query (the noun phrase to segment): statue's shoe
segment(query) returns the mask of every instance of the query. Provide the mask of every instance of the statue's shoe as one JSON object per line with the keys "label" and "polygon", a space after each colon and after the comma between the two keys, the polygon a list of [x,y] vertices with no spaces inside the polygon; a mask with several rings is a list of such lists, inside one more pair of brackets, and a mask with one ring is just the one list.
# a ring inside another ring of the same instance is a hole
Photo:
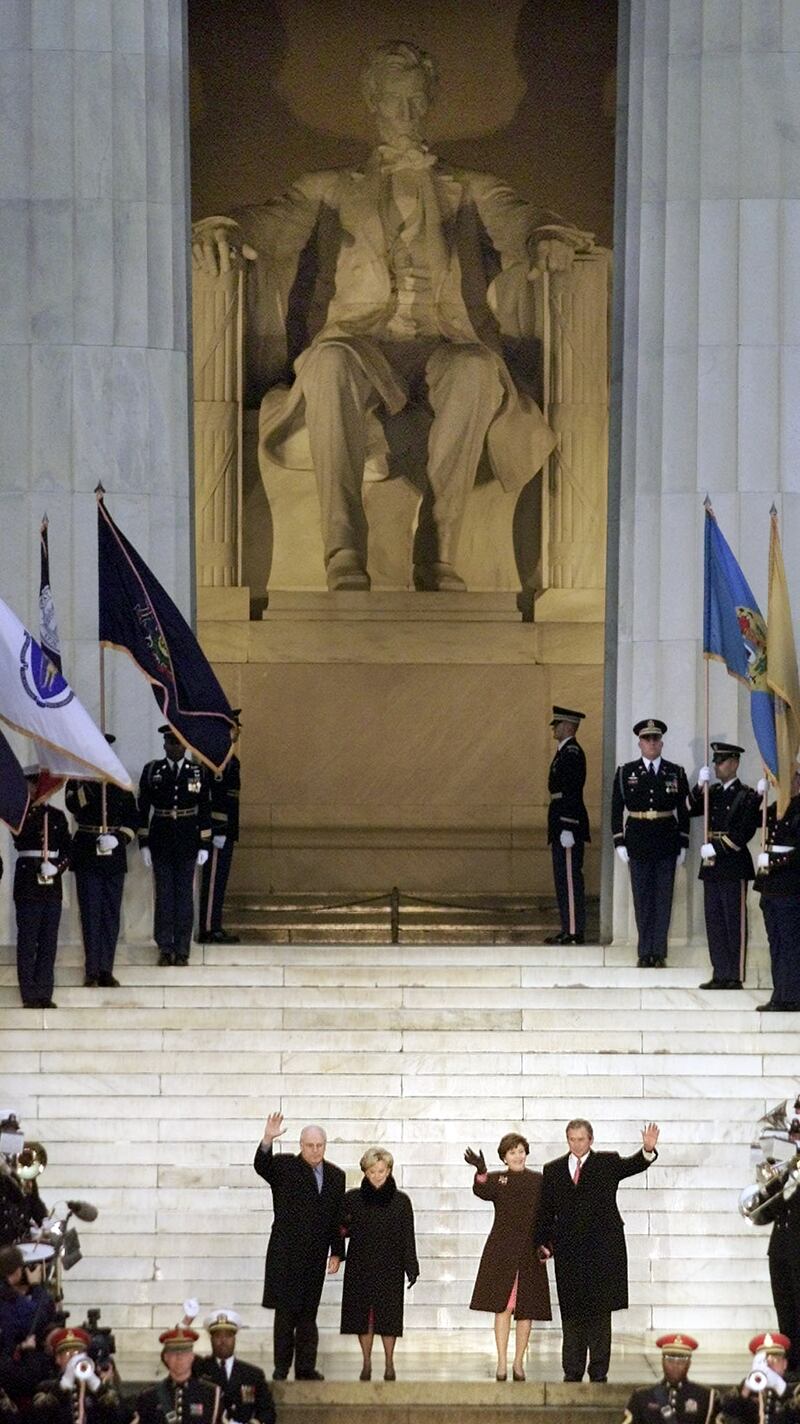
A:
{"label": "statue's shoe", "polygon": [[371,586],[370,579],[358,554],[354,550],[345,549],[336,551],[328,562],[326,570],[328,587],[329,591],[369,591]]}
{"label": "statue's shoe", "polygon": [[420,591],[465,592],[467,588],[466,584],[451,564],[443,562],[438,562],[428,565],[415,565],[414,580],[415,588]]}

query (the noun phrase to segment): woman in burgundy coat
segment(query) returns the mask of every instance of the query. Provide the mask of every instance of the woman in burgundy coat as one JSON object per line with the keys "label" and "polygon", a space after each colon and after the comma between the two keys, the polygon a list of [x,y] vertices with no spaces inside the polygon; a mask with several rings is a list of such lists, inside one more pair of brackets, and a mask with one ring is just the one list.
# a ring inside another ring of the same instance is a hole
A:
{"label": "woman in burgundy coat", "polygon": [[495,1312],[494,1329],[497,1351],[497,1381],[507,1379],[507,1352],[512,1314],[516,1320],[515,1348],[513,1368],[513,1380],[525,1380],[524,1359],[533,1320],[551,1320],[551,1312],[548,1280],[545,1266],[538,1260],[534,1242],[534,1232],[541,1193],[542,1175],[525,1167],[530,1144],[519,1134],[511,1131],[500,1140],[497,1152],[506,1169],[488,1174],[482,1151],[476,1154],[468,1147],[464,1159],[475,1168],[474,1195],[494,1203],[494,1222],[484,1248],[470,1305],[470,1309]]}

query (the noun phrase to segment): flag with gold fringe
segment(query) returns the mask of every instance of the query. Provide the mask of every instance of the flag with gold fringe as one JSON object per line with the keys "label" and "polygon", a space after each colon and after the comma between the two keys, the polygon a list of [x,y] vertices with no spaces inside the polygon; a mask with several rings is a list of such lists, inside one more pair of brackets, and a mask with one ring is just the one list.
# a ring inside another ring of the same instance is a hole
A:
{"label": "flag with gold fringe", "polygon": [[774,696],[777,752],[777,778],[778,814],[783,816],[792,794],[792,784],[800,741],[800,686],[790,604],[775,505],[770,512],[769,584],[767,630],[767,682]]}

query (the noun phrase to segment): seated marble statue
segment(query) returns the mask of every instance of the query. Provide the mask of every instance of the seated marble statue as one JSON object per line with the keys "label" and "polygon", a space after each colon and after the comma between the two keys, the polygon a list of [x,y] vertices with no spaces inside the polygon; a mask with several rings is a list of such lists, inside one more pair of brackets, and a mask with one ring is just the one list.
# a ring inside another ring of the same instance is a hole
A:
{"label": "seated marble statue", "polygon": [[[448,167],[429,150],[423,134],[437,79],[432,58],[413,44],[402,42],[381,47],[368,59],[361,81],[379,140],[363,172],[344,169],[303,175],[285,195],[226,217],[204,218],[193,227],[193,263],[211,275],[249,259],[248,312],[251,342],[259,340],[259,303],[276,271],[292,271],[281,296],[294,368],[293,384],[268,391],[260,411],[259,446],[280,466],[307,468],[308,446],[318,489],[328,589],[369,590],[362,480],[386,475],[386,426],[410,401],[423,399],[429,421],[423,506],[434,533],[414,570],[415,587],[425,590],[463,590],[465,585],[456,568],[459,533],[466,500],[485,449],[491,471],[507,491],[519,491],[542,466],[556,440],[534,400],[517,386],[504,357],[491,291],[499,275],[513,273],[534,281],[544,272],[568,269],[576,251],[591,249],[592,237],[538,211],[494,176]],[[302,321],[292,317],[300,272],[308,292]],[[308,444],[305,465],[298,455],[298,433],[304,426]]]}

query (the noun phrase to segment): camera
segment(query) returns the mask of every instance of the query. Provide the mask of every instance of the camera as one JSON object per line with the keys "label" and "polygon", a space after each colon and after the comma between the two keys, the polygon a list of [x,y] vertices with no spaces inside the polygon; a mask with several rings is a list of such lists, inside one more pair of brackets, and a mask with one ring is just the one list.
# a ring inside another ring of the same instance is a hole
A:
{"label": "camera", "polygon": [[99,1370],[113,1363],[116,1347],[114,1336],[110,1327],[104,1327],[99,1324],[101,1312],[98,1308],[87,1310],[87,1316],[82,1327],[90,1335],[90,1343],[87,1349],[87,1353]]}

